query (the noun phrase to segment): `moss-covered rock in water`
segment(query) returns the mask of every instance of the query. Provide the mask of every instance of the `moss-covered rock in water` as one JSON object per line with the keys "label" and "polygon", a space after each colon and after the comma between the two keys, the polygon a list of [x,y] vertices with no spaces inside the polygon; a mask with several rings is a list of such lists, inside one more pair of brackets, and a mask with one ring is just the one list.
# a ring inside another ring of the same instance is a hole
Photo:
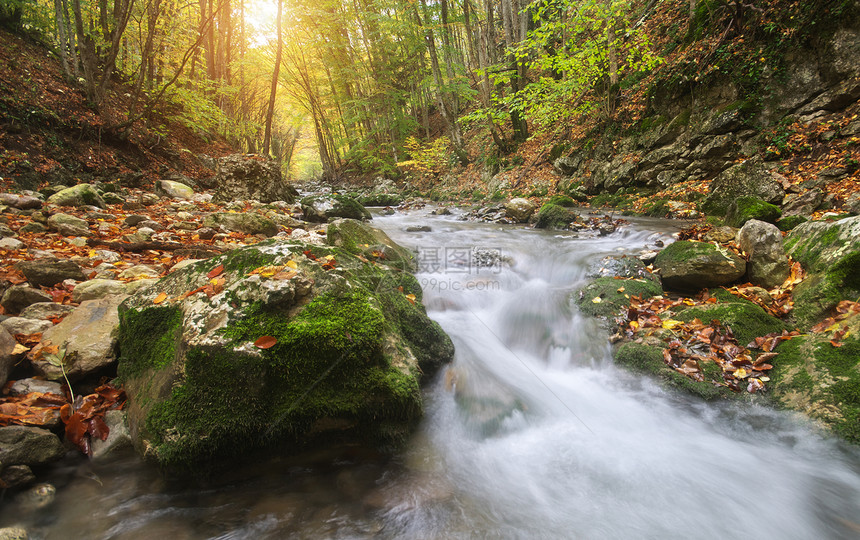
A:
{"label": "moss-covered rock in water", "polygon": [[784,243],[787,253],[801,264],[809,274],[803,282],[795,288],[793,295],[795,304],[794,315],[802,329],[807,329],[827,315],[830,310],[842,300],[856,300],[860,295],[860,215],[835,222],[806,222],[793,229],[785,239]]}
{"label": "moss-covered rock in water", "polygon": [[782,343],[775,349],[779,354],[773,361],[774,368],[770,374],[772,379],[771,386],[775,398],[783,405],[820,421],[851,442],[860,444],[860,337],[860,316],[856,315],[842,323],[848,330],[847,336],[838,348],[830,343],[831,334],[807,334]]}
{"label": "moss-covered rock in water", "polygon": [[726,216],[726,223],[731,226],[736,227],[740,227],[752,219],[774,224],[782,214],[780,208],[757,197],[749,196],[744,196],[736,199],[730,204]]}
{"label": "moss-covered rock in water", "polygon": [[535,225],[537,228],[552,229],[566,229],[575,218],[576,214],[557,204],[547,203],[541,207],[537,215],[537,221]]}
{"label": "moss-covered rock in water", "polygon": [[429,320],[421,303],[421,290],[413,276],[378,260],[361,259],[342,248],[271,240],[175,271],[150,288],[130,298],[120,307],[119,372],[129,395],[129,424],[136,447],[168,469],[196,474],[259,451],[274,450],[287,453],[331,443],[363,443],[383,447],[400,443],[423,413],[419,383],[453,357],[453,344],[437,324]]}
{"label": "moss-covered rock in water", "polygon": [[740,301],[738,302],[722,303],[693,307],[683,310],[676,315],[676,319],[687,322],[697,319],[708,325],[712,320],[718,320],[725,326],[730,327],[739,344],[745,346],[757,337],[788,329],[785,323],[767,313],[760,307],[750,302]]}
{"label": "moss-covered rock in water", "polygon": [[664,288],[675,290],[696,290],[729,284],[743,276],[746,271],[746,262],[736,254],[724,247],[703,242],[679,241],[671,244],[660,252],[653,265],[659,270]]}
{"label": "moss-covered rock in water", "polygon": [[344,195],[320,195],[306,197],[301,200],[301,207],[306,221],[324,222],[332,218],[345,218],[361,220],[364,219],[371,219],[371,214],[359,202],[354,199]]}
{"label": "moss-covered rock in water", "polygon": [[364,206],[396,206],[400,204],[402,200],[401,196],[396,194],[382,193],[372,193],[359,198],[359,203]]}
{"label": "moss-covered rock in water", "polygon": [[327,230],[327,244],[342,248],[354,255],[359,255],[372,260],[383,260],[385,264],[405,270],[415,271],[416,267],[414,255],[408,250],[398,245],[384,232],[378,229],[371,227],[360,221],[349,219],[338,219],[329,224]]}
{"label": "moss-covered rock in water", "polygon": [[278,226],[271,220],[261,215],[251,212],[243,213],[219,212],[211,214],[204,219],[203,224],[206,227],[217,228],[222,227],[227,230],[253,235],[260,234],[270,237],[278,233]]}
{"label": "moss-covered rock in water", "polygon": [[616,279],[612,277],[602,277],[594,280],[574,294],[574,300],[582,313],[593,317],[611,318],[615,316],[624,308],[630,304],[630,297],[639,296],[644,299],[659,295],[663,292],[657,280],[648,278],[626,279]]}
{"label": "moss-covered rock in water", "polygon": [[711,381],[722,381],[721,369],[715,362],[700,362],[704,381],[700,382],[695,381],[679,373],[664,363],[661,347],[632,342],[628,342],[621,345],[614,350],[614,357],[616,364],[641,373],[652,375],[668,386],[696,395],[706,400],[711,400],[724,397],[731,397],[731,392],[722,387],[714,385]]}

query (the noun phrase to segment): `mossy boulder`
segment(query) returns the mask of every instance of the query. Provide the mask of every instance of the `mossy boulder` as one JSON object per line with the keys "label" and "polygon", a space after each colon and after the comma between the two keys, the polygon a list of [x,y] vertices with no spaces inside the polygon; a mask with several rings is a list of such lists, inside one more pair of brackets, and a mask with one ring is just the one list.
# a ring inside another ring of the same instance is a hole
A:
{"label": "mossy boulder", "polygon": [[75,207],[86,206],[95,206],[101,208],[105,208],[105,203],[101,196],[95,187],[91,184],[83,183],[62,190],[50,196],[47,200],[48,204],[54,204],[60,206],[71,206]]}
{"label": "mossy boulder", "polygon": [[556,204],[548,203],[541,207],[537,215],[536,227],[546,229],[565,229],[576,219],[576,214],[566,208]]}
{"label": "mossy boulder", "polygon": [[212,213],[204,219],[203,224],[205,227],[218,228],[222,228],[228,231],[234,231],[252,235],[261,234],[270,237],[278,233],[278,227],[273,221],[266,217],[252,212],[238,213],[226,212]]}
{"label": "mossy boulder", "polygon": [[168,469],[196,475],[263,451],[290,453],[330,444],[361,443],[385,448],[400,444],[423,413],[419,384],[453,356],[453,344],[437,324],[428,319],[421,303],[421,289],[413,276],[381,261],[362,259],[341,248],[309,245],[298,242],[270,240],[180,269],[126,300],[120,307],[119,374],[130,397],[128,422],[137,449]]}
{"label": "mossy boulder", "polygon": [[402,202],[402,198],[400,195],[388,193],[372,193],[359,198],[358,201],[361,205],[368,207],[374,207],[379,206],[383,207],[390,206],[397,206]]}
{"label": "mossy boulder", "polygon": [[731,226],[736,227],[741,227],[750,220],[756,220],[774,224],[781,217],[781,211],[779,207],[754,196],[744,196],[736,199],[729,206],[726,216],[726,223]]}
{"label": "mossy boulder", "polygon": [[810,220],[807,217],[799,215],[791,215],[783,217],[776,221],[776,226],[782,231],[787,232],[792,230],[799,225]]}
{"label": "mossy boulder", "polygon": [[327,243],[333,246],[342,248],[354,255],[360,255],[371,260],[381,260],[390,266],[405,270],[412,271],[416,269],[415,257],[413,253],[397,244],[384,232],[357,220],[349,219],[337,219],[329,224],[327,228]]}
{"label": "mossy boulder", "polygon": [[708,195],[703,202],[701,208],[704,213],[725,216],[732,202],[741,197],[752,196],[773,204],[780,203],[784,195],[784,189],[774,174],[763,164],[752,161],[747,161],[731,167],[722,172],[710,183]]}
{"label": "mossy boulder", "polygon": [[352,198],[344,195],[318,195],[306,197],[301,200],[301,207],[306,221],[319,222],[325,222],[332,218],[345,218],[361,220],[364,219],[371,219],[371,214],[359,202]]}
{"label": "mossy boulder", "polygon": [[713,320],[718,320],[724,325],[730,327],[739,344],[744,347],[758,337],[776,332],[778,333],[789,328],[785,323],[770,315],[757,305],[746,301],[720,303],[688,308],[676,314],[675,318],[685,322],[690,322],[697,318],[707,325]]}
{"label": "mossy boulder", "polygon": [[700,362],[704,381],[700,382],[695,381],[676,371],[667,365],[663,359],[662,347],[643,343],[627,342],[617,347],[614,352],[614,359],[616,364],[640,373],[644,373],[655,377],[666,385],[698,396],[706,400],[712,400],[721,398],[732,397],[731,392],[724,388],[715,385],[710,381],[722,381],[721,369],[715,362]]}
{"label": "mossy boulder", "polygon": [[644,299],[659,295],[663,292],[658,281],[652,278],[622,279],[617,279],[613,277],[601,277],[592,281],[574,294],[574,300],[582,313],[594,317],[611,318],[617,315],[621,310],[629,305],[631,296],[639,296]]}
{"label": "mossy boulder", "polygon": [[806,222],[794,228],[784,240],[784,245],[788,254],[800,263],[808,273],[807,279],[795,288],[793,294],[795,305],[794,315],[802,329],[807,329],[823,318],[834,307],[843,299],[856,300],[860,295],[860,216],[842,219],[836,222]]}
{"label": "mossy boulder", "polygon": [[838,348],[829,342],[833,336],[829,333],[817,334],[811,333],[785,341],[776,348],[778,355],[773,362],[774,368],[771,372],[773,396],[784,406],[803,413],[821,422],[846,439],[856,444],[860,443],[860,338],[860,314],[841,322],[840,328],[848,327],[847,336]]}
{"label": "mossy boulder", "polygon": [[703,242],[685,241],[678,241],[671,244],[659,253],[653,265],[659,270],[664,288],[675,290],[696,290],[729,284],[743,276],[746,271],[746,262],[736,254],[725,247]]}

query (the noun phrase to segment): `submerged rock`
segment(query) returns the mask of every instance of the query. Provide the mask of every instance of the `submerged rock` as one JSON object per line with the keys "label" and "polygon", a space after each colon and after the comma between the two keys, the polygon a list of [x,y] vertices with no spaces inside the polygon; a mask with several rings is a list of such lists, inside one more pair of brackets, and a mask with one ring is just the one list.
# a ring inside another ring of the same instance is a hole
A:
{"label": "submerged rock", "polygon": [[324,222],[332,218],[346,218],[360,220],[371,219],[371,215],[360,203],[349,197],[342,195],[317,195],[303,198],[301,202],[301,208],[306,221],[317,222]]}
{"label": "submerged rock", "polygon": [[361,442],[381,446],[400,443],[423,412],[419,382],[453,357],[453,345],[437,324],[429,320],[420,302],[421,290],[414,277],[390,265],[390,258],[371,260],[353,255],[347,247],[360,248],[352,236],[343,234],[343,223],[337,236],[344,247],[311,246],[297,241],[267,241],[178,270],[125,302],[120,308],[119,371],[129,395],[128,421],[132,439],[140,452],[169,468],[195,474],[208,466],[235,462],[236,458],[260,450],[287,452],[338,442]]}

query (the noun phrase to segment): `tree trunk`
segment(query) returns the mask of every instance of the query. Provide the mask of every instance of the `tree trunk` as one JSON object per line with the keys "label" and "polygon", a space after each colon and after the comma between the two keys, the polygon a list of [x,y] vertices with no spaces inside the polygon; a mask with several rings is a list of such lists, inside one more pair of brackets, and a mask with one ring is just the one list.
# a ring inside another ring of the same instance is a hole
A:
{"label": "tree trunk", "polygon": [[277,44],[276,55],[272,78],[269,98],[265,122],[265,129],[263,145],[263,154],[268,157],[270,148],[273,116],[282,56],[283,52],[283,34],[282,30],[283,12],[283,0],[278,0],[278,8],[276,21],[277,39]]}

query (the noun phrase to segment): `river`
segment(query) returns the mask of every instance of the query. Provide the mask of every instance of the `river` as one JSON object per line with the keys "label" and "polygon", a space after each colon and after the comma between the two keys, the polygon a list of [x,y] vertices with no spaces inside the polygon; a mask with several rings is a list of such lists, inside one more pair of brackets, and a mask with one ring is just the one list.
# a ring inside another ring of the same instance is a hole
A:
{"label": "river", "polygon": [[[417,250],[427,312],[450,334],[458,350],[453,365],[429,384],[425,392],[426,418],[406,449],[395,457],[356,452],[315,460],[278,460],[235,471],[206,487],[174,485],[130,454],[106,463],[65,462],[49,479],[59,488],[53,505],[33,512],[6,503],[0,513],[0,526],[18,520],[30,526],[31,538],[153,539],[163,534],[172,539],[307,538],[510,538],[645,539],[691,538],[822,539],[860,538],[860,451],[823,435],[797,416],[758,405],[710,404],[662,388],[650,380],[613,367],[606,333],[593,321],[580,316],[569,299],[590,273],[599,272],[604,256],[634,253],[668,238],[675,225],[661,220],[638,220],[606,237],[459,221],[457,216],[430,216],[428,208],[373,219],[400,244]],[[431,232],[405,232],[414,225],[430,225]],[[486,265],[479,265],[469,254],[477,248]]]}

